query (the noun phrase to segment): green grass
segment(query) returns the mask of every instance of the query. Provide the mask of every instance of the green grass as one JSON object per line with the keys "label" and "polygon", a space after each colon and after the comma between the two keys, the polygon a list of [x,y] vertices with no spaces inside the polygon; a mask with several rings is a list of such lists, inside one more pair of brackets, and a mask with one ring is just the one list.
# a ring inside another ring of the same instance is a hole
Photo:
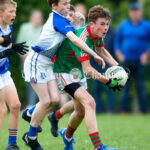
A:
{"label": "green grass", "polygon": [[[100,134],[102,140],[105,145],[110,145],[110,147],[115,147],[119,149],[120,150],[150,150],[150,126],[149,115],[140,115],[136,114],[126,115],[118,115],[120,114],[110,115],[103,114],[97,116],[98,125]],[[63,144],[62,140],[60,136],[57,138],[52,137],[49,130],[49,123],[47,119],[46,117],[42,125],[43,131],[39,136],[39,140],[41,145],[43,146],[44,150],[63,150]],[[74,147],[75,150],[93,150],[93,146],[92,145],[84,124],[84,122],[83,122],[78,129],[75,134],[77,141]],[[22,137],[23,133],[27,131],[28,127],[29,124],[20,118],[19,130],[18,135],[18,144],[20,148],[20,150],[29,150],[29,148],[25,146],[24,142],[22,141]],[[8,119],[8,115],[5,119],[2,130],[0,134],[0,150],[4,150],[7,143],[8,137],[8,133],[7,129],[8,127],[7,123]],[[67,123],[68,121],[69,115],[66,115],[59,123],[59,128],[63,127],[67,127]]]}

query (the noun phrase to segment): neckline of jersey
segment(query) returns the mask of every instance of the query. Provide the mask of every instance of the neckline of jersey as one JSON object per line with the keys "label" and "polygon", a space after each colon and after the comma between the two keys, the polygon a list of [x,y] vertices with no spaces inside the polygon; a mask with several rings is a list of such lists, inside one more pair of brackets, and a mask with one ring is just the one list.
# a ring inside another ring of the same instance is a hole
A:
{"label": "neckline of jersey", "polygon": [[89,34],[89,35],[95,44],[99,39],[99,36],[98,38],[94,38],[91,32],[89,25],[87,26],[87,30]]}

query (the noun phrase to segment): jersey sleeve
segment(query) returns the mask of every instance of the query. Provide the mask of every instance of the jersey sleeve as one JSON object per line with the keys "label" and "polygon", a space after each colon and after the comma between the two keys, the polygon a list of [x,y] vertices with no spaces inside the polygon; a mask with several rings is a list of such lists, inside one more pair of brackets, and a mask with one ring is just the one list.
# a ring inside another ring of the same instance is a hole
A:
{"label": "jersey sleeve", "polygon": [[53,19],[53,23],[54,29],[58,32],[63,33],[61,34],[65,35],[69,32],[71,31],[74,32],[75,30],[71,25],[67,19],[55,13],[54,14]]}
{"label": "jersey sleeve", "polygon": [[72,49],[73,49],[73,51],[76,57],[79,62],[85,61],[90,59],[89,56],[89,54],[84,52],[79,48],[71,42],[70,44]]}

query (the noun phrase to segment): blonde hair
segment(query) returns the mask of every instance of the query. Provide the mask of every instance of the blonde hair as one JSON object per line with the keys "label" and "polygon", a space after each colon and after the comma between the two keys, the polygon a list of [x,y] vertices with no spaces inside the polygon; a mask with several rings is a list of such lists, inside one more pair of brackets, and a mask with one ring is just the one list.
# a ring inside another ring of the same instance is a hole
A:
{"label": "blonde hair", "polygon": [[14,5],[17,6],[17,3],[15,1],[11,0],[0,0],[0,10],[5,10],[6,8],[6,4],[10,5]]}

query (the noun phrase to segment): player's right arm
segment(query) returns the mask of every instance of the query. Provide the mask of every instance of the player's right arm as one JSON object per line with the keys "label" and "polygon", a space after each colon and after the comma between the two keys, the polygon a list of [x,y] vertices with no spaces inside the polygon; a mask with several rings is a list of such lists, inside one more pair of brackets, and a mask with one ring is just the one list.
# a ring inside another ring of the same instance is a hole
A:
{"label": "player's right arm", "polygon": [[121,79],[117,78],[119,79],[115,78],[116,79],[110,79],[104,76],[96,70],[91,66],[89,60],[85,60],[87,61],[82,61],[81,63],[83,71],[86,75],[105,84],[110,88],[111,88],[115,91],[117,88],[119,91],[118,85],[118,81]]}

